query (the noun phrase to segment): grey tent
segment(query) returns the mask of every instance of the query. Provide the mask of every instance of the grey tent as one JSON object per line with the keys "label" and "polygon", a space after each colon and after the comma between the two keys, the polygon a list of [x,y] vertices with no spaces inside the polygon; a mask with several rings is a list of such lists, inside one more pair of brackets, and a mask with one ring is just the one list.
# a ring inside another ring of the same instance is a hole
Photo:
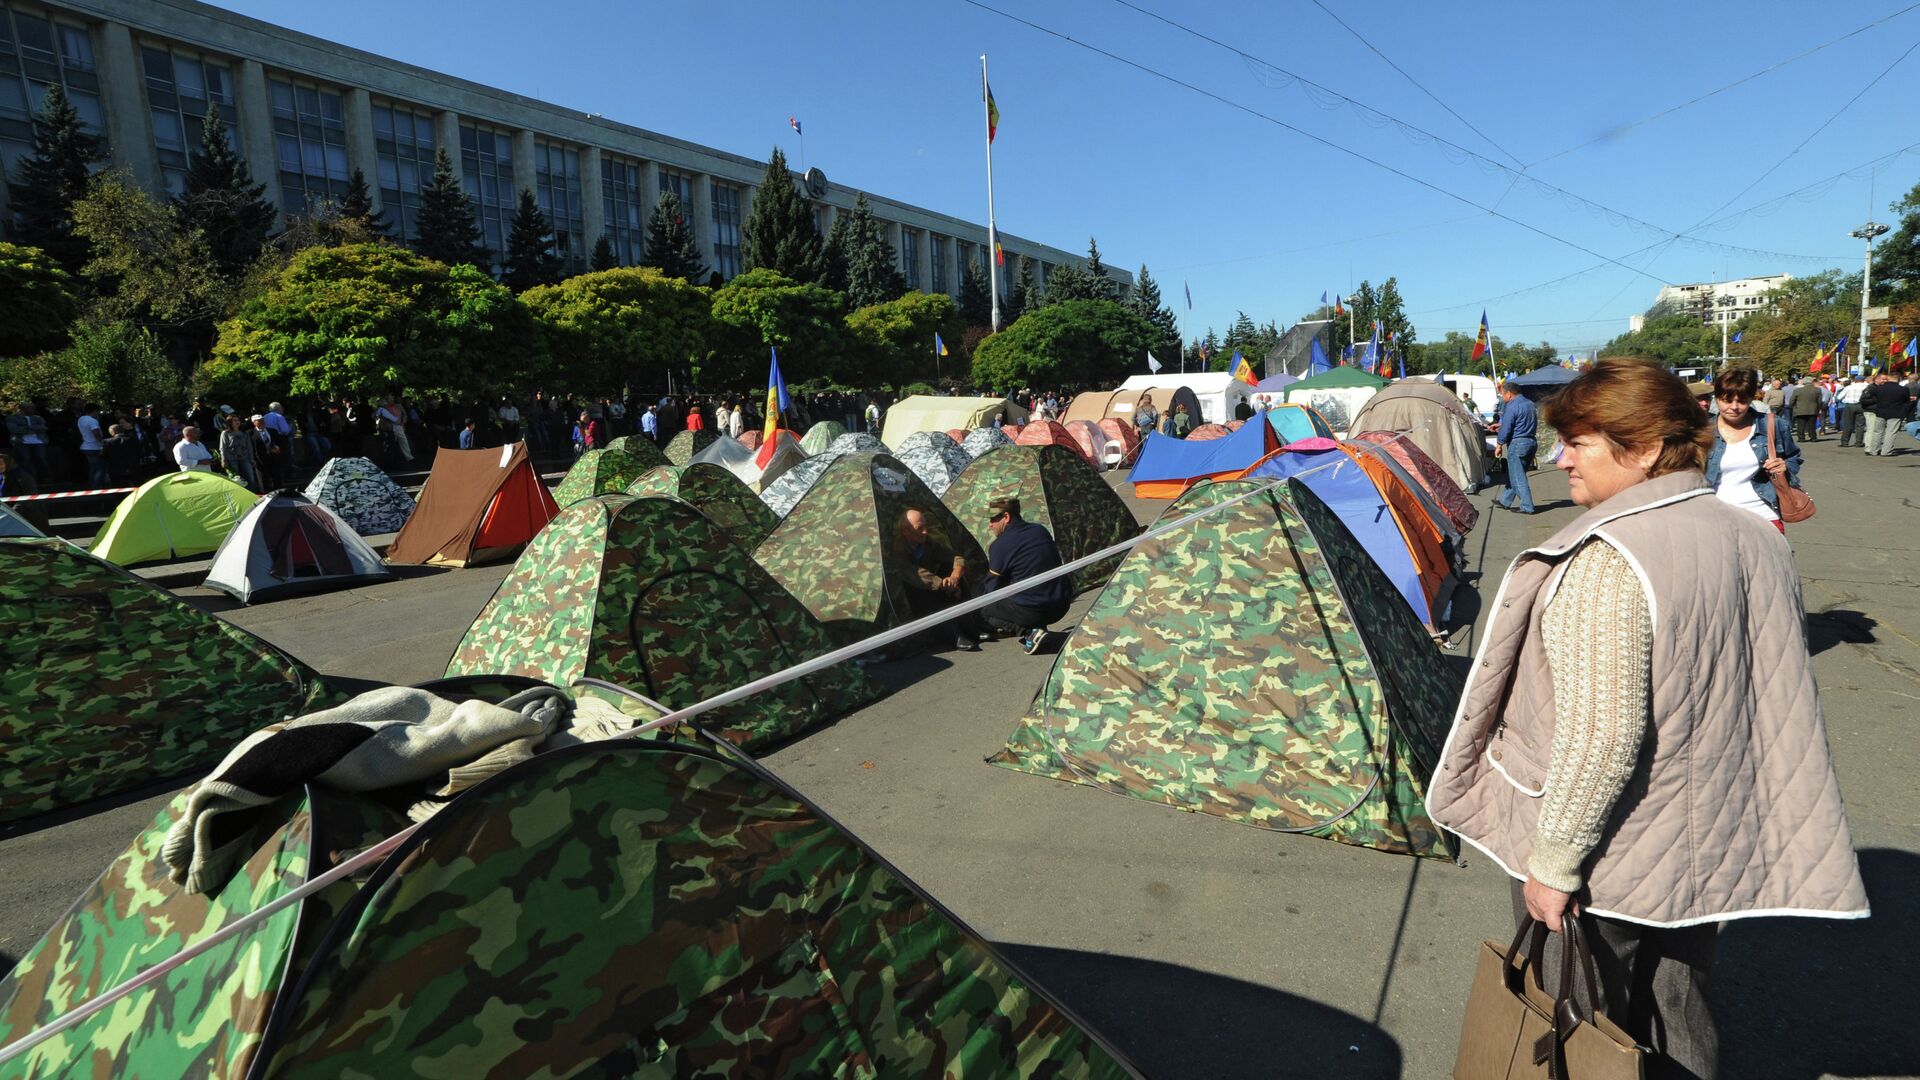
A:
{"label": "grey tent", "polygon": [[297,595],[392,580],[395,576],[366,542],[332,511],[292,491],[280,491],[258,501],[227,536],[214,555],[204,586],[227,593],[246,604]]}
{"label": "grey tent", "polygon": [[335,513],[358,535],[371,536],[399,531],[411,515],[415,505],[413,497],[369,459],[362,457],[335,457],[325,463],[303,492],[306,499]]}
{"label": "grey tent", "polygon": [[944,432],[915,432],[904,439],[896,451],[896,457],[927,485],[937,495],[943,495],[952,484],[973,460],[951,437]]}

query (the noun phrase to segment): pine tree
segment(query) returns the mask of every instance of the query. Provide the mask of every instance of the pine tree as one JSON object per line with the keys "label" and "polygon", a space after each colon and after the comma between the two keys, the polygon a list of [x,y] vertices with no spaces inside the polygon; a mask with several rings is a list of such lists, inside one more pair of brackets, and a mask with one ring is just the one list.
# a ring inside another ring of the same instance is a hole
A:
{"label": "pine tree", "polygon": [[1097,239],[1090,237],[1089,253],[1086,262],[1086,273],[1089,287],[1096,295],[1092,298],[1112,300],[1123,300],[1123,288],[1120,283],[1111,278],[1102,261],[1097,244]]}
{"label": "pine tree", "polygon": [[477,222],[472,200],[462,191],[449,156],[444,147],[437,150],[432,181],[421,193],[421,205],[415,248],[422,255],[451,265],[465,263],[485,268],[491,261],[491,253],[482,243],[482,233]]}
{"label": "pine tree", "polygon": [[1011,324],[1029,311],[1044,306],[1045,301],[1041,296],[1035,280],[1034,263],[1030,256],[1021,255],[1017,263],[1017,271],[1006,302],[1003,306],[1003,325]]}
{"label": "pine tree", "polygon": [[391,230],[384,211],[374,212],[370,189],[362,169],[355,168],[350,179],[348,190],[338,203],[338,214],[341,219],[355,223],[362,231],[378,235],[389,235]]}
{"label": "pine tree", "polygon": [[1146,265],[1142,264],[1137,274],[1135,284],[1126,303],[1129,308],[1155,328],[1155,344],[1151,347],[1157,355],[1172,355],[1179,351],[1181,344],[1176,317],[1169,307],[1163,306],[1161,292]]}
{"label": "pine tree", "polygon": [[845,292],[848,286],[848,266],[852,243],[851,218],[849,214],[837,214],[823,246],[821,284],[836,291]]}
{"label": "pine tree", "polygon": [[106,157],[102,139],[86,131],[59,82],[48,88],[42,107],[33,122],[32,154],[19,163],[16,182],[10,185],[10,197],[14,214],[12,237],[22,244],[40,248],[77,278],[88,257],[88,242],[72,233],[72,205],[85,195],[90,178],[90,166]]}
{"label": "pine tree", "polygon": [[516,293],[541,285],[556,283],[562,278],[561,261],[554,251],[555,237],[548,219],[540,209],[533,191],[522,188],[515,214],[511,222],[502,269],[501,282]]}
{"label": "pine tree", "polygon": [[618,268],[619,262],[610,239],[604,232],[594,244],[589,263],[590,269],[595,272]]}
{"label": "pine tree", "polygon": [[962,320],[968,327],[988,327],[991,323],[991,300],[987,278],[978,260],[969,260],[963,272],[957,303]]}
{"label": "pine tree", "polygon": [[1402,298],[1397,286],[1397,278],[1390,276],[1380,287],[1375,299],[1375,317],[1382,323],[1382,341],[1391,331],[1394,350],[1401,355],[1407,355],[1407,351],[1415,344],[1415,328],[1406,315]]}
{"label": "pine tree", "polygon": [[782,151],[775,147],[742,228],[742,256],[744,269],[768,268],[801,283],[817,283],[823,275],[823,245],[810,204],[801,196]]}
{"label": "pine tree", "polygon": [[226,126],[212,102],[202,123],[201,145],[191,153],[183,191],[174,201],[184,226],[201,231],[221,275],[229,279],[238,278],[262,252],[277,217],[276,208],[265,198],[265,184],[255,184],[245,160],[236,153],[228,139]]}
{"label": "pine tree", "polygon": [[662,191],[649,220],[647,249],[643,264],[659,268],[666,276],[680,278],[695,284],[703,284],[707,279],[709,271],[704,263],[701,250],[678,196],[672,191]]}
{"label": "pine tree", "polygon": [[886,235],[883,223],[873,215],[863,192],[856,197],[849,227],[850,244],[848,258],[848,305],[856,309],[898,298],[907,292],[904,279],[899,269],[897,255]]}

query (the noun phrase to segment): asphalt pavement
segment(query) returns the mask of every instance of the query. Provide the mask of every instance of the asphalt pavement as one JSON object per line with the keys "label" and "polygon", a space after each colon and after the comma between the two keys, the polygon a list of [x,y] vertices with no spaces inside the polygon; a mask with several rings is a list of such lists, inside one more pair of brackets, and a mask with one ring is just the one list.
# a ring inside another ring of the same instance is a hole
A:
{"label": "asphalt pavement", "polygon": [[[1008,953],[1155,1077],[1439,1077],[1448,1075],[1478,942],[1511,935],[1506,878],[1484,859],[1424,861],[1248,827],[986,765],[1023,712],[1051,662],[1004,642],[874,667],[893,695],[766,757],[767,764]],[[1713,991],[1727,1077],[1920,1076],[1920,1035],[1909,968],[1920,949],[1920,743],[1911,732],[1920,708],[1920,451],[1871,460],[1828,439],[1808,445],[1804,479],[1820,514],[1792,530],[1828,727],[1875,916],[1858,922],[1794,919],[1743,920],[1724,931]],[[409,570],[400,582],[247,608],[197,588],[180,593],[333,675],[372,682],[415,682],[439,676],[458,638],[507,571]],[[42,821],[0,841],[0,966],[18,956],[165,803],[170,787]],[[1453,662],[1469,663],[1482,593],[1490,598],[1512,556],[1577,516],[1558,473],[1535,473],[1536,516],[1487,511],[1470,539],[1469,583],[1455,602]],[[1132,503],[1146,521],[1164,504]],[[1473,497],[1487,509],[1497,488]]]}

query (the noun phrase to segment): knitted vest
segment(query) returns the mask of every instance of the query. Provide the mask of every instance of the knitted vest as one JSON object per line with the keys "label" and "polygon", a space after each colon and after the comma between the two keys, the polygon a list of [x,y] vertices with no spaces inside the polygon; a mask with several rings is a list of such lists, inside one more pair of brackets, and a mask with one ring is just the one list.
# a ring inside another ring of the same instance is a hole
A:
{"label": "knitted vest", "polygon": [[1554,687],[1539,624],[1570,555],[1589,537],[1599,535],[1624,553],[1648,591],[1653,627],[1651,723],[1638,762],[1587,864],[1587,906],[1597,914],[1658,926],[1678,926],[1757,915],[1864,917],[1868,909],[1832,764],[1806,642],[1797,576],[1790,551],[1771,524],[1715,498],[1698,472],[1659,476],[1620,493],[1516,559],[1503,583],[1425,803],[1432,818],[1484,852],[1515,877],[1525,877],[1555,726]]}

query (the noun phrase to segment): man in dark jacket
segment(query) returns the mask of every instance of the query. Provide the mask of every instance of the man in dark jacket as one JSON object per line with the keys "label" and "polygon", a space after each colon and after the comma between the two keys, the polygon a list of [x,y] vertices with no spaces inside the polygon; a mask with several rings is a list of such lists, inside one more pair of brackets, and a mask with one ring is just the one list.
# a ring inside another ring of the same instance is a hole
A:
{"label": "man in dark jacket", "polygon": [[[913,619],[923,617],[968,598],[970,569],[964,558],[944,545],[933,534],[925,515],[918,509],[907,509],[900,517],[893,536],[894,554],[893,565],[902,569],[899,580],[907,595]],[[955,649],[977,653],[978,621],[972,615],[955,619],[950,633]]]}
{"label": "man in dark jacket", "polygon": [[1860,400],[1860,408],[1867,416],[1867,431],[1865,451],[1869,456],[1889,456],[1892,452],[1896,435],[1900,432],[1912,404],[1912,398],[1908,388],[1896,382],[1890,374],[1881,372],[1863,393]]}
{"label": "man in dark jacket", "polygon": [[1816,422],[1822,405],[1820,388],[1809,375],[1802,378],[1798,384],[1790,390],[1787,408],[1792,420],[1793,429],[1796,440],[1802,442],[1816,441]]}
{"label": "man in dark jacket", "polygon": [[1003,598],[980,612],[988,624],[1004,632],[1021,633],[1021,645],[1028,654],[1036,652],[1047,638],[1049,624],[1064,618],[1072,599],[1070,583],[1064,576],[1026,589],[1016,588],[1017,583],[1063,565],[1057,545],[1044,527],[1023,520],[1019,498],[1005,497],[989,501],[989,527],[996,536],[988,552],[988,575],[983,589],[1003,594]]}

